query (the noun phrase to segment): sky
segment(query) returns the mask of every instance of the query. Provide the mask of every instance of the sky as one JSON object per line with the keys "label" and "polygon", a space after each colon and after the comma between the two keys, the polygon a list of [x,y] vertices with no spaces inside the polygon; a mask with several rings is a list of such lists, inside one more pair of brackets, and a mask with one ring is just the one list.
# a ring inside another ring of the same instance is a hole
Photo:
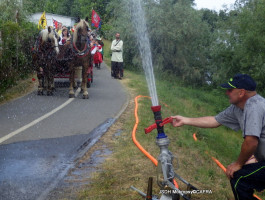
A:
{"label": "sky", "polygon": [[194,3],[198,5],[194,7],[197,9],[206,8],[207,8],[211,10],[214,10],[218,12],[221,8],[222,9],[224,8],[222,7],[224,4],[227,5],[227,8],[230,9],[230,5],[235,3],[236,0],[195,0]]}

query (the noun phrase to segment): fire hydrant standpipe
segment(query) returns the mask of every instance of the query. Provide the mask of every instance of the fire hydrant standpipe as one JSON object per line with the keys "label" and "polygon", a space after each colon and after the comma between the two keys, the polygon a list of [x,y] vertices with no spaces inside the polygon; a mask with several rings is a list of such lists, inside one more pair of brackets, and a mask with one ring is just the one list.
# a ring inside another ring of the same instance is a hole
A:
{"label": "fire hydrant standpipe", "polygon": [[[159,187],[164,189],[168,187],[176,192],[173,193],[177,194],[177,200],[181,195],[185,200],[190,200],[190,198],[183,194],[173,183],[174,176],[175,177],[179,179],[186,184],[187,184],[189,189],[197,190],[197,188],[196,188],[183,179],[174,172],[174,168],[172,164],[173,158],[173,157],[172,153],[168,150],[169,140],[164,132],[164,128],[163,126],[167,123],[173,122],[171,118],[167,118],[164,120],[162,120],[161,111],[161,106],[160,105],[156,106],[152,106],[151,108],[154,114],[155,121],[156,125],[151,125],[149,128],[145,129],[145,133],[151,132],[156,127],[158,134],[156,138],[156,143],[157,145],[160,149],[160,154],[158,160],[158,177],[157,182],[159,186]],[[163,176],[163,180],[159,175],[159,172],[161,172]]]}
{"label": "fire hydrant standpipe", "polygon": [[[137,115],[138,109],[138,99],[141,98],[151,98],[147,96],[138,95],[140,96],[135,97],[135,108],[134,113],[136,121],[132,132],[132,139],[135,144],[142,152],[145,155],[159,168],[156,169],[160,169],[162,173],[163,179],[162,177],[162,182],[166,182],[163,180],[166,180],[168,188],[172,190],[172,189],[181,195],[184,199],[189,200],[190,200],[190,198],[184,195],[183,196],[181,192],[178,188],[178,185],[174,178],[172,181],[173,181],[173,185],[172,182],[168,181],[167,171],[169,170],[172,173],[169,173],[171,178],[174,173],[174,177],[178,179],[187,185],[187,189],[190,190],[197,190],[196,188],[189,183],[174,172],[172,162],[173,157],[171,153],[171,152],[168,151],[168,147],[169,141],[163,130],[163,128],[161,129],[160,127],[162,127],[166,124],[172,122],[172,118],[165,118],[162,122],[161,112],[161,106],[154,108],[156,107],[153,108],[156,113],[159,117],[157,117],[158,121],[154,124],[145,129],[146,134],[157,128],[159,126],[160,137],[157,137],[158,143],[157,143],[160,147],[161,145],[160,151],[165,153],[162,155],[169,155],[165,162],[159,162],[151,155],[145,150],[137,140],[135,134],[139,123],[138,114]],[[136,188],[132,186],[130,188],[136,191],[143,196],[146,197],[147,195]],[[173,200],[172,197],[173,196],[169,197],[166,195],[162,195],[160,199],[161,200],[169,200],[167,199]],[[156,196],[152,195],[152,200],[158,200]],[[166,178],[164,178],[164,173],[165,175]],[[163,166],[163,168],[161,167],[159,166]],[[160,157],[159,160],[161,160]],[[162,156],[165,157],[167,156]],[[162,165],[160,164],[163,163]],[[167,167],[164,166],[169,166]]]}

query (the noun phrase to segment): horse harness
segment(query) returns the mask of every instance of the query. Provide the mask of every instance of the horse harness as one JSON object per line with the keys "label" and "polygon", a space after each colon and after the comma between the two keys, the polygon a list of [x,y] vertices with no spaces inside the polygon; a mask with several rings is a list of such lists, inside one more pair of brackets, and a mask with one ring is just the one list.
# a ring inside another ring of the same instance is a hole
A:
{"label": "horse harness", "polygon": [[[81,57],[79,58],[87,56],[90,52],[90,40],[89,42],[88,36],[83,36],[82,34],[81,39],[81,41],[85,41],[85,46],[83,50],[81,51],[77,48],[75,43],[73,42],[73,38],[71,41],[73,53],[75,57]],[[83,39],[84,38],[86,39]]]}
{"label": "horse harness", "polygon": [[49,46],[45,45],[45,46],[41,44],[41,40],[42,40],[41,36],[39,36],[36,41],[34,50],[41,58],[45,58],[43,57],[48,56],[48,59],[51,59],[52,57],[56,57],[56,53],[54,52],[56,47],[59,47],[55,45]]}

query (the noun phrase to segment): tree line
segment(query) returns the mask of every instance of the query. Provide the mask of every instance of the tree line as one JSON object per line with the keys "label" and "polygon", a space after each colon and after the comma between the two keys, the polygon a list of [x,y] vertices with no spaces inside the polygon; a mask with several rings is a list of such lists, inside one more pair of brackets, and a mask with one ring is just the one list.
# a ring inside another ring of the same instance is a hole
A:
{"label": "tree line", "polygon": [[[151,46],[153,62],[157,77],[162,73],[166,73],[175,78],[180,82],[189,86],[215,88],[221,83],[227,80],[236,73],[248,73],[257,81],[259,92],[265,92],[265,77],[263,73],[265,69],[265,38],[264,34],[265,24],[265,0],[237,0],[232,10],[225,8],[219,12],[206,9],[194,10],[194,0],[142,0],[146,18],[147,28]],[[90,16],[93,8],[101,17],[103,23],[101,33],[107,39],[112,40],[115,32],[120,32],[124,43],[124,64],[126,68],[138,71],[142,70],[137,40],[137,34],[132,23],[132,11],[131,1],[123,0],[104,0],[100,1],[92,0],[23,0],[23,6],[19,5],[18,0],[3,0],[0,4],[0,10],[2,14],[0,18],[1,41],[0,46],[1,50],[0,83],[2,89],[4,77],[9,77],[11,72],[6,76],[7,70],[15,68],[18,72],[25,69],[26,73],[30,68],[30,59],[27,52],[32,44],[32,40],[38,31],[33,25],[27,22],[26,16],[32,13],[45,11],[51,13],[84,18]],[[19,15],[16,19],[14,10],[19,10]],[[11,52],[20,52],[18,56]],[[6,88],[10,85],[6,83]]]}
{"label": "tree line", "polygon": [[[200,86],[209,86],[214,89],[221,83],[227,80],[237,73],[248,73],[257,81],[259,91],[265,92],[265,85],[263,72],[265,68],[265,50],[264,35],[265,21],[263,20],[265,16],[265,0],[236,0],[233,11],[225,8],[218,13],[214,11],[206,9],[197,10],[193,8],[194,0],[161,0],[160,2],[152,0],[144,0],[143,2],[151,45],[154,66],[157,73],[167,73],[175,77],[184,84],[195,87]],[[137,37],[133,28],[130,17],[125,14],[131,9],[130,3],[120,0],[113,0],[111,3],[114,10],[112,18],[116,20],[113,23],[113,29],[119,30],[122,34],[125,46],[125,60],[128,65],[136,66],[140,69],[139,55],[137,47]],[[119,7],[124,8],[123,11],[119,11]]]}

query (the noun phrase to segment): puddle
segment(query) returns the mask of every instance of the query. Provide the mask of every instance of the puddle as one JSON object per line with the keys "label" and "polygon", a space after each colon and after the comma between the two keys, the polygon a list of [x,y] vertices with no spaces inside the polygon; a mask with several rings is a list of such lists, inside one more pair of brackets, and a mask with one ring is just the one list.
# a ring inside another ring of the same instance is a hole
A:
{"label": "puddle", "polygon": [[93,152],[89,159],[85,160],[77,165],[77,167],[73,170],[70,173],[66,180],[70,182],[72,180],[77,181],[80,177],[80,180],[85,179],[90,177],[92,171],[93,172],[98,171],[98,170],[97,166],[103,163],[107,156],[109,156],[112,152],[104,145],[103,147],[104,149],[97,150]]}

